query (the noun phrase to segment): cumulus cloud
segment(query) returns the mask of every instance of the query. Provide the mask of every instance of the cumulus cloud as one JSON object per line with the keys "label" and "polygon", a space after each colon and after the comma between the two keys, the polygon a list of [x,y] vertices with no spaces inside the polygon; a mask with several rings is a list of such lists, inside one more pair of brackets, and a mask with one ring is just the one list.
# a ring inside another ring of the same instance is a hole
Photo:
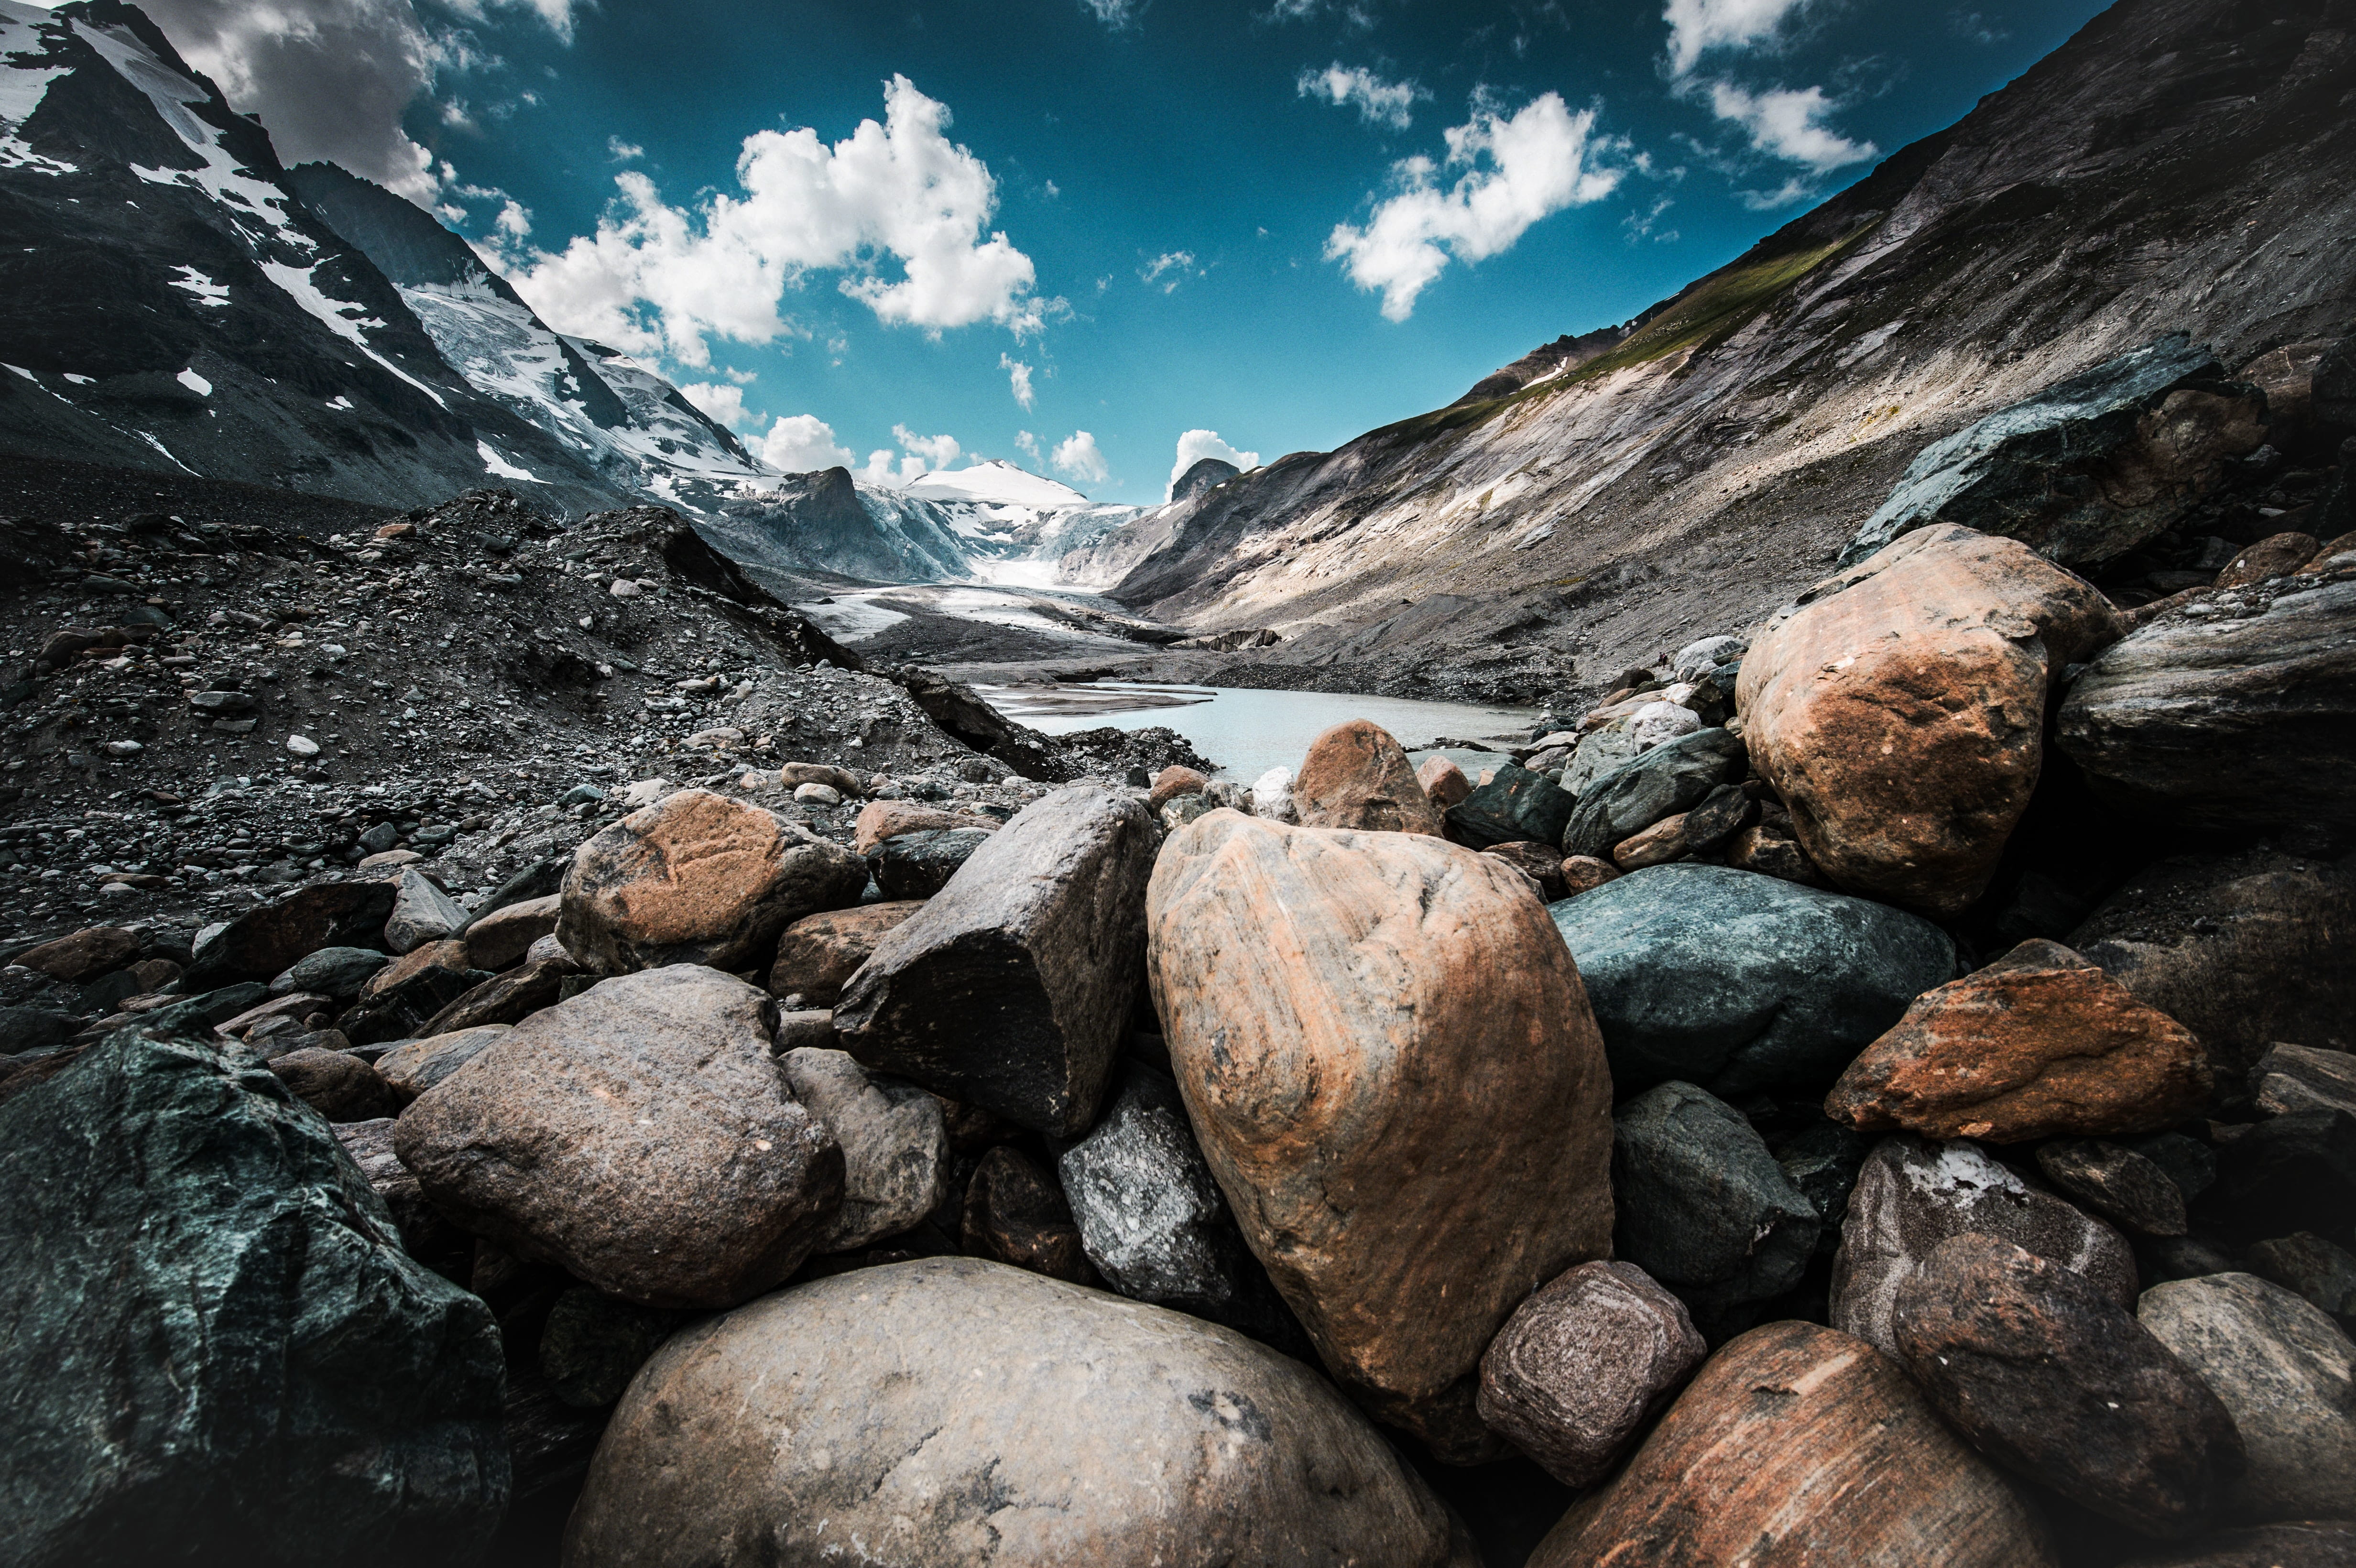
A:
{"label": "cumulus cloud", "polygon": [[1014,441],[1015,447],[1023,453],[1035,464],[1043,462],[1039,440],[1033,432],[1025,430],[1017,432]]}
{"label": "cumulus cloud", "polygon": [[[1601,161],[1625,149],[1622,139],[1594,134],[1594,110],[1570,112],[1558,94],[1547,91],[1508,118],[1477,103],[1471,121],[1444,132],[1448,151],[1444,165],[1419,155],[1393,165],[1395,193],[1379,202],[1365,227],[1337,224],[1324,251],[1361,289],[1381,291],[1383,316],[1395,322],[1409,318],[1419,294],[1454,259],[1470,264],[1509,249],[1531,225],[1558,210],[1603,198],[1620,184],[1623,171]],[[1441,184],[1442,168],[1463,170],[1451,185]]]}
{"label": "cumulus cloud", "polygon": [[733,430],[744,428],[757,419],[744,407],[742,385],[723,386],[706,382],[683,382],[677,388],[690,403],[716,422]]}
{"label": "cumulus cloud", "polygon": [[1109,468],[1092,434],[1082,429],[1056,444],[1051,454],[1051,461],[1055,468],[1067,476],[1086,483],[1101,484],[1109,476]]}
{"label": "cumulus cloud", "polygon": [[631,162],[644,158],[644,149],[642,145],[625,142],[617,135],[609,135],[607,144],[609,156],[617,162]]}
{"label": "cumulus cloud", "polygon": [[1807,0],[1668,0],[1663,16],[1670,27],[1669,69],[1674,77],[1689,75],[1705,53],[1726,48],[1746,48],[1773,38],[1788,16],[1799,10]]}
{"label": "cumulus cloud", "polygon": [[1159,285],[1165,293],[1173,293],[1186,277],[1194,271],[1195,256],[1191,251],[1181,250],[1164,253],[1154,258],[1139,271],[1141,281],[1150,286]]}
{"label": "cumulus cloud", "polygon": [[1174,463],[1165,492],[1165,499],[1173,493],[1177,482],[1197,463],[1205,458],[1216,458],[1247,471],[1259,465],[1258,453],[1241,451],[1222,439],[1216,432],[1206,429],[1192,429],[1182,433],[1177,441]]}
{"label": "cumulus cloud", "polygon": [[956,461],[962,450],[959,442],[951,435],[923,436],[912,432],[904,424],[894,424],[894,434],[905,451],[914,455],[930,469],[945,469]]}
{"label": "cumulus cloud", "polygon": [[616,175],[617,209],[559,252],[511,253],[510,280],[552,325],[642,353],[662,351],[690,367],[709,363],[708,336],[761,345],[792,330],[777,313],[783,293],[813,271],[844,271],[841,291],[870,307],[881,320],[936,331],[991,320],[1024,337],[1065,306],[1033,295],[1034,264],[1001,232],[983,229],[997,203],[997,183],[982,160],[946,136],[950,112],[897,74],[884,86],[885,121],[864,120],[849,137],[830,146],[810,129],[757,133],[744,141],[735,171],[744,195],[713,194],[691,210],[668,204],[652,180],[635,168]]}
{"label": "cumulus cloud", "polygon": [[1363,122],[1404,131],[1411,126],[1413,104],[1432,95],[1414,80],[1387,81],[1365,67],[1345,67],[1338,60],[1322,71],[1304,69],[1296,80],[1299,96],[1323,100],[1337,107],[1356,106]]}
{"label": "cumulus cloud", "polygon": [[1012,393],[1017,402],[1027,411],[1033,407],[1035,397],[1032,382],[1033,366],[1014,360],[1002,351],[1000,357],[1000,368],[1008,371]]}
{"label": "cumulus cloud", "polygon": [[848,467],[855,461],[853,453],[839,444],[831,426],[811,414],[777,418],[759,443],[758,455],[768,464],[786,473],[807,473],[835,466]]}
{"label": "cumulus cloud", "polygon": [[1869,142],[1854,142],[1834,132],[1823,123],[1834,107],[1817,86],[1798,90],[1773,90],[1754,94],[1722,80],[1709,87],[1712,110],[1719,118],[1742,127],[1754,148],[1767,155],[1802,165],[1818,175],[1875,156],[1878,149]]}
{"label": "cumulus cloud", "polygon": [[1118,31],[1135,27],[1151,0],[1080,0],[1081,7],[1108,27]]}

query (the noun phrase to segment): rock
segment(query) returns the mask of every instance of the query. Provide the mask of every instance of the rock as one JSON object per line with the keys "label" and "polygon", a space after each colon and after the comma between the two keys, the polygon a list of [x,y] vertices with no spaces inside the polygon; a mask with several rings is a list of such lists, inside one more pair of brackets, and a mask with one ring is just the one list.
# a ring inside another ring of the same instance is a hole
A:
{"label": "rock", "polygon": [[2216,1515],[2244,1463],[2233,1420],[2214,1394],[2125,1307],[2069,1268],[1987,1234],[1965,1233],[1943,1242],[1898,1291],[1894,1321],[1899,1357],[1940,1416],[1982,1453],[2023,1477],[2147,1536],[2172,1539],[2198,1532]]}
{"label": "rock", "polygon": [[2032,938],[1977,972],[1926,992],[1844,1072],[1825,1104],[1827,1114],[1865,1132],[1905,1130],[1937,1138],[1964,1137],[2006,1145],[2057,1136],[2089,1136],[2153,1132],[2178,1123],[2205,1108],[2212,1086],[2206,1051],[2189,1029],[2134,997],[2094,965],[2059,944]]}
{"label": "rock", "polygon": [[2258,1242],[2247,1249],[2248,1272],[2294,1292],[2324,1311],[2344,1318],[2356,1315],[2356,1256],[2311,1232],[2299,1232],[2285,1237]]}
{"label": "rock", "polygon": [[1058,1187],[1020,1152],[1006,1145],[991,1148],[977,1165],[966,1192],[961,1211],[960,1243],[967,1253],[990,1257],[1019,1268],[1076,1284],[1091,1283],[1084,1247],[1069,1205]]}
{"label": "rock", "polygon": [[1824,880],[1797,841],[1762,825],[1740,829],[1728,841],[1725,859],[1727,866],[1809,886],[1821,886]]}
{"label": "rock", "polygon": [[2245,1274],[2228,1273],[2161,1284],[2144,1293],[2136,1311],[2141,1323],[2207,1384],[2233,1415],[2247,1456],[2247,1469],[2234,1491],[2232,1512],[2244,1520],[2297,1520],[2344,1514],[2356,1486],[2356,1345],[2323,1313],[2288,1290]]}
{"label": "rock", "polygon": [[1739,636],[1720,635],[1699,639],[1688,644],[1671,656],[1670,667],[1675,678],[1680,681],[1697,681],[1714,673],[1719,666],[1740,661],[1748,651],[1749,642]]}
{"label": "rock", "polygon": [[143,946],[137,932],[120,926],[90,927],[33,947],[16,955],[9,962],[52,976],[75,985],[135,962]]}
{"label": "rock", "polygon": [[564,876],[570,867],[570,856],[560,858],[552,857],[535,861],[506,879],[477,906],[469,930],[485,923],[493,914],[520,902],[561,893]]}
{"label": "rock", "polygon": [[977,1260],[927,1259],[857,1271],[798,1286],[680,1331],[654,1354],[615,1413],[567,1531],[567,1568],[666,1563],[734,1568],[824,1561],[841,1545],[900,1563],[1070,1563],[1135,1568],[1164,1563],[1359,1563],[1412,1568],[1473,1568],[1478,1552],[1406,1463],[1312,1372],[1233,1333],[1181,1316]]}
{"label": "rock", "polygon": [[2316,1049],[2295,1045],[2275,1045],[2258,1061],[2251,1073],[2252,1100],[2260,1114],[2270,1116],[2311,1110],[2356,1111],[2356,1057],[2344,1051]]}
{"label": "rock", "polygon": [[1577,802],[1545,775],[1508,763],[1495,770],[1495,775],[1444,814],[1449,837],[1477,849],[1502,843],[1536,840],[1551,845],[1559,838]]}
{"label": "rock", "polygon": [[1569,856],[1561,859],[1559,870],[1563,888],[1562,898],[1574,897],[1616,880],[1622,874],[1617,867],[1606,860],[1590,856]]}
{"label": "rock", "polygon": [[2186,856],[2163,860],[2133,877],[2070,936],[2069,944],[2145,1001],[2194,1030],[2223,1066],[2244,1068],[2279,1040],[2345,1051],[2356,1043],[2356,880],[2347,869],[2256,849],[2237,854]]}
{"label": "rock", "polygon": [[468,955],[464,942],[456,939],[444,939],[418,946],[380,967],[360,985],[356,999],[362,1005],[371,1005],[402,989],[429,969],[442,969],[459,976],[468,972]]}
{"label": "rock", "polygon": [[715,970],[685,964],[609,979],[517,1025],[489,1052],[427,1091],[400,1117],[395,1146],[430,1199],[475,1232],[525,1258],[552,1263],[597,1288],[648,1307],[725,1307],[771,1287],[796,1269],[830,1222],[842,1193],[843,1155],[828,1131],[787,1094],[769,1054],[766,994]]}
{"label": "rock", "polygon": [[452,941],[416,950],[368,982],[358,1003],[337,1020],[337,1027],[357,1044],[376,1044],[393,1040],[417,1038],[442,1030],[433,1027],[451,1006],[496,976],[455,966],[466,963],[463,942]]}
{"label": "rock", "polygon": [[2072,564],[2107,560],[2132,549],[2175,522],[2217,483],[2226,459],[2253,451],[2265,440],[2265,398],[2231,380],[2208,349],[2173,333],[2050,387],[1923,449],[1880,507],[1864,523],[1839,559],[1844,567],[1863,560],[1915,530],[1953,524],[2019,540],[2052,560]]}
{"label": "rock", "polygon": [[[434,1013],[418,1029],[419,1036],[430,1036],[497,1024],[513,1024],[561,999],[566,979],[581,975],[581,966],[562,948],[530,958],[500,975],[483,979]],[[554,946],[552,937],[540,940]]]}
{"label": "rock", "polygon": [[2266,581],[2294,572],[2317,556],[2321,543],[2309,534],[2286,532],[2270,536],[2240,550],[2216,576],[2214,587],[2232,588]]}
{"label": "rock", "polygon": [[1251,807],[1253,815],[1279,822],[1298,823],[1300,819],[1299,806],[1292,795],[1290,770],[1280,766],[1267,771],[1251,785]]}
{"label": "rock", "polygon": [[936,829],[996,829],[997,822],[972,813],[942,808],[907,800],[872,800],[862,806],[854,825],[853,849],[862,857],[870,856],[880,844],[900,834]]}
{"label": "rock", "polygon": [[787,788],[798,789],[803,784],[813,784],[833,790],[842,798],[853,798],[866,794],[864,783],[860,775],[847,769],[828,764],[804,762],[784,763],[780,771],[780,783]]}
{"label": "rock", "polygon": [[798,804],[830,807],[841,805],[843,797],[841,793],[829,785],[816,783],[805,783],[794,787],[792,798]]}
{"label": "rock", "polygon": [[516,965],[534,942],[555,932],[561,911],[561,896],[555,893],[519,901],[471,920],[463,930],[470,967],[498,973]]}
{"label": "rock", "polygon": [[1453,760],[1443,755],[1434,755],[1427,758],[1417,771],[1417,779],[1434,807],[1442,812],[1458,804],[1472,794],[1474,786]]}
{"label": "rock", "polygon": [[1743,661],[1738,699],[1751,761],[1789,809],[1798,842],[1837,887],[1935,913],[1957,913],[1985,891],[2040,775],[2049,692],[2066,667],[2120,636],[2117,614],[2099,591],[2018,542],[1943,524],[1911,534],[1841,576],[1818,583],[1771,621]]}
{"label": "rock", "polygon": [[1478,1412],[1482,1420],[1568,1487],[1587,1487],[1605,1474],[1646,1423],[1664,1407],[1705,1360],[1706,1346],[1681,1301],[1629,1262],[1591,1262],[1580,1264],[1536,1292],[1517,1309],[1483,1355]]}
{"label": "rock", "polygon": [[406,954],[424,944],[452,939],[467,925],[468,913],[423,874],[414,870],[403,870],[398,880],[395,901],[383,931],[387,947],[396,954]]}
{"label": "rock", "polygon": [[1561,788],[1583,799],[1597,780],[1624,766],[1651,749],[1638,741],[1632,730],[1633,714],[1609,720],[1581,737],[1558,778]]}
{"label": "rock", "polygon": [[401,1164],[392,1147],[393,1119],[387,1117],[332,1125],[342,1148],[391,1213],[403,1247],[410,1256],[448,1276],[448,1264],[472,1256],[475,1242],[424,1199],[413,1176]]}
{"label": "rock", "polygon": [[294,1093],[330,1122],[355,1122],[392,1115],[398,1108],[392,1091],[370,1064],[351,1054],[308,1047],[270,1058],[267,1066]]}
{"label": "rock", "polygon": [[2041,1145],[2036,1152],[2039,1168],[2064,1194],[2097,1214],[2130,1231],[2147,1236],[2182,1236],[2188,1232],[2185,1194],[2159,1165],[2131,1149],[2111,1142],[2082,1139],[2059,1139]]}
{"label": "rock", "polygon": [[601,974],[618,974],[671,964],[704,964],[725,969],[742,968],[769,955],[783,927],[808,914],[855,903],[868,879],[864,862],[845,849],[760,809],[699,788],[678,792],[622,819],[581,845],[564,883],[558,936],[585,966]]}
{"label": "rock", "polygon": [[1165,833],[1173,833],[1219,807],[1207,793],[1194,793],[1176,797],[1160,809],[1158,816]]}
{"label": "rock", "polygon": [[768,989],[776,997],[800,996],[809,1008],[832,1008],[843,986],[873,953],[880,939],[922,908],[922,901],[906,900],[868,904],[804,917],[784,930],[767,981]]}
{"label": "rock", "polygon": [[1779,1138],[1772,1147],[1786,1179],[1814,1208],[1820,1221],[1815,1251],[1818,1257],[1829,1260],[1837,1253],[1850,1199],[1863,1163],[1874,1141],[1820,1116],[1796,1132]]}
{"label": "rock", "polygon": [[1542,901],[1554,901],[1569,895],[1569,890],[1563,873],[1563,858],[1550,844],[1524,840],[1490,845],[1482,851],[1516,868],[1528,879]]}
{"label": "rock", "polygon": [[1612,861],[1624,871],[1650,865],[1668,863],[1710,850],[1733,834],[1757,808],[1738,785],[1721,784],[1691,810],[1666,817],[1612,848]]}
{"label": "rock", "polygon": [[374,1071],[391,1090],[399,1104],[407,1104],[473,1061],[510,1030],[511,1025],[495,1024],[466,1029],[412,1040],[386,1052],[376,1061]]}
{"label": "rock", "polygon": [[2119,1568],[2356,1568],[2356,1522],[2301,1521],[2219,1531],[2188,1543],[2120,1563]]}
{"label": "rock", "polygon": [[1813,1324],[1785,1320],[1756,1328],[1727,1345],[1703,1367],[1616,1478],[1565,1518],[1529,1558],[1530,1568],[1589,1568],[1589,1564],[1938,1564],[1940,1568],[2056,1568],[2034,1514],[1999,1474],[1949,1434],[1897,1366],[1858,1339]]}
{"label": "rock", "polygon": [[1174,1072],[1205,1155],[1251,1247],[1337,1379],[1378,1417],[1412,1430],[1451,1463],[1495,1452],[1473,1411],[1479,1354],[1530,1289],[1608,1249],[1609,1081],[1576,969],[1518,873],[1496,860],[1424,836],[1305,829],[1215,813],[1171,839],[1156,866],[1149,902],[1149,970]]}
{"label": "rock", "polygon": [[2356,805],[2343,782],[2356,763],[2356,641],[2347,632],[2356,615],[2356,578],[2343,573],[2326,578],[2294,577],[2234,592],[2233,598],[2185,605],[2147,623],[2095,659],[2071,687],[2056,719],[2056,744],[2084,771],[2100,799],[2172,827],[2231,831],[2313,824],[2341,831],[2356,827]]}
{"label": "rock", "polygon": [[1434,804],[1394,737],[1368,720],[1350,720],[1325,730],[1313,739],[1291,790],[1302,824],[1312,827],[1437,835],[1441,832],[1440,808]]}
{"label": "rock", "polygon": [[2135,1304],[2137,1276],[2132,1252],[2120,1233],[2051,1194],[2034,1189],[1965,1140],[1936,1146],[1907,1136],[1882,1139],[1867,1156],[1850,1199],[1831,1283],[1831,1325],[1896,1355],[1893,1318],[1898,1290],[1941,1243],[1968,1232],[1984,1232],[2078,1272],[2105,1297],[2128,1309]]}
{"label": "rock", "polygon": [[1666,817],[1697,805],[1721,784],[1740,780],[1746,763],[1742,740],[1722,730],[1705,730],[1654,748],[1604,773],[1580,790],[1575,808],[1558,838],[1568,855],[1608,856],[1614,846]]}
{"label": "rock", "polygon": [[303,956],[268,984],[273,996],[302,992],[321,994],[342,1001],[357,996],[369,980],[386,968],[391,960],[384,951],[361,947],[329,947]]}
{"label": "rock", "polygon": [[1132,1061],[1096,1125],[1060,1154],[1056,1169],[1086,1255],[1108,1285],[1124,1296],[1239,1328],[1250,1316],[1244,1243],[1193,1133],[1175,1083],[1164,1074]]}
{"label": "rock", "polygon": [[473,1561],[498,1524],[509,1496],[509,1456],[499,1427],[502,1357],[497,1328],[486,1306],[404,1255],[391,1216],[322,1121],[270,1073],[210,1045],[123,1030],[84,1054],[74,1067],[0,1106],[0,1310],[12,1350],[0,1372],[0,1449],[11,1455],[8,1559],[27,1565],[148,1562],[382,1565]]}
{"label": "rock", "polygon": [[842,1152],[844,1168],[841,1204],[813,1246],[819,1253],[853,1251],[911,1229],[941,1202],[948,1190],[948,1144],[941,1101],[922,1090],[884,1074],[870,1072],[842,1051],[807,1047],[787,1051],[777,1060],[797,1100],[830,1132]]}
{"label": "rock", "polygon": [[2356,1115],[2337,1108],[2296,1111],[2266,1119],[2233,1138],[2219,1150],[2221,1209],[2229,1229],[2244,1236],[2297,1227],[2348,1234],[2349,1215],[2356,1211]]}
{"label": "rock", "polygon": [[298,959],[324,948],[377,945],[393,906],[397,890],[390,883],[376,881],[312,883],[241,914],[197,947],[182,986],[191,995],[240,981],[268,979],[290,968]]}
{"label": "rock", "polygon": [[578,1286],[562,1291],[549,1309],[538,1347],[539,1366],[557,1398],[571,1407],[599,1410],[614,1403],[625,1392],[632,1378],[675,1326],[674,1315],[639,1307]]}
{"label": "rock", "polygon": [[1035,1129],[1069,1136],[1091,1123],[1136,996],[1143,941],[1145,883],[1152,869],[1159,836],[1141,799],[1100,784],[1065,785],[1030,805],[973,852],[951,884],[884,937],[841,995],[834,1019],[844,1048],[864,1062]]}
{"label": "rock", "polygon": [[926,900],[940,892],[976,850],[992,838],[992,832],[980,828],[922,830],[901,834],[881,842],[866,859],[876,884],[886,900],[899,901]]}
{"label": "rock", "polygon": [[1954,944],[1928,921],[1879,904],[1726,868],[1683,864],[1641,869],[1550,910],[1580,969],[1622,1094],[1676,1078],[1734,1099],[1767,1087],[1812,1091],[1829,1083],[1866,1044],[1895,1024],[1916,996],[1954,975]]}
{"label": "rock", "polygon": [[1797,1285],[1815,1248],[1820,1224],[1818,1211],[1789,1180],[1758,1134],[1739,1112],[1690,1084],[1670,1081],[1622,1103],[1614,1115],[1612,1183],[1617,1216],[1614,1253],[1640,1267],[1687,1303],[1706,1330],[1738,1317],[1743,1307],[1783,1294]]}
{"label": "rock", "polygon": [[1210,782],[1207,776],[1194,768],[1173,764],[1162,769],[1153,776],[1148,797],[1149,807],[1157,813],[1171,801],[1184,795],[1203,792]]}

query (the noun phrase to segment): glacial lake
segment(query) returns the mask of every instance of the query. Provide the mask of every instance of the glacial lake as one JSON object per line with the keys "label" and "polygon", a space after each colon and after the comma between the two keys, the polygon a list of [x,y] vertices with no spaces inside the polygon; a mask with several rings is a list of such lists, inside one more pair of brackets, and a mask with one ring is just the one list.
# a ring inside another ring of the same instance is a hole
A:
{"label": "glacial lake", "polygon": [[[1461,740],[1526,735],[1537,710],[1347,694],[1108,682],[1033,687],[982,686],[976,690],[1004,716],[1051,735],[1110,725],[1126,731],[1162,725],[1185,737],[1198,752],[1220,764],[1220,776],[1251,782],[1275,765],[1298,771],[1309,743],[1323,730],[1349,719],[1365,718],[1384,727],[1419,758],[1436,736]],[[1483,751],[1449,747],[1448,753],[1470,771],[1506,760]]]}

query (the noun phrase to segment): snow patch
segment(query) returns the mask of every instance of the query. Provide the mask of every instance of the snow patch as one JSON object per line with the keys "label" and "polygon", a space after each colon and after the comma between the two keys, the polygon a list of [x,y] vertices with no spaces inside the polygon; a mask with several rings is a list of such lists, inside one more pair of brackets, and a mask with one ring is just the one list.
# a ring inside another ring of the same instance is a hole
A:
{"label": "snow patch", "polygon": [[496,476],[519,479],[536,484],[546,483],[531,473],[508,461],[487,442],[478,440],[478,452],[488,473]]}
{"label": "snow patch", "polygon": [[364,326],[382,326],[382,321],[370,317],[355,318],[347,313],[357,313],[365,307],[332,299],[319,288],[313,278],[317,267],[297,268],[267,260],[257,263],[265,275],[316,319],[355,346],[383,368],[417,389],[444,409],[448,406],[440,394],[388,359],[369,344],[361,332]]}
{"label": "snow patch", "polygon": [[95,378],[69,372],[63,373],[64,377],[70,383],[77,385],[93,385]]}
{"label": "snow patch", "polygon": [[322,406],[331,411],[351,411],[355,406],[348,396],[340,394],[336,398]]}
{"label": "snow patch", "polygon": [[209,306],[226,306],[230,301],[228,285],[218,283],[194,266],[181,265],[177,270],[181,276],[168,281],[170,286],[184,290],[196,297],[198,304]]}
{"label": "snow patch", "polygon": [[213,384],[191,368],[184,368],[176,379],[178,383],[202,396],[209,397]]}

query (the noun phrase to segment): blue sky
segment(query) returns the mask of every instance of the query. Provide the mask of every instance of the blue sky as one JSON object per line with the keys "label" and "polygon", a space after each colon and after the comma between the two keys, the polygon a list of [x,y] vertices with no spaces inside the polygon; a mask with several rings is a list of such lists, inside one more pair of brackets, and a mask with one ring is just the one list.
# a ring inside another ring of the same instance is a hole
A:
{"label": "blue sky", "polygon": [[1004,456],[1112,500],[1160,500],[1188,432],[1187,453],[1315,450],[1451,400],[1482,375],[1557,335],[1626,320],[2024,70],[2102,7],[2086,0],[1971,0],[1970,5],[1870,5],[1860,0],[1575,0],[1493,5],[1408,0],[929,0],[824,6],[772,0],[308,0],[263,11],[229,0],[160,0],[150,8],[186,53],[270,124],[290,159],[327,155],[441,208],[560,328],[623,340],[779,461],[844,460],[876,475]]}

